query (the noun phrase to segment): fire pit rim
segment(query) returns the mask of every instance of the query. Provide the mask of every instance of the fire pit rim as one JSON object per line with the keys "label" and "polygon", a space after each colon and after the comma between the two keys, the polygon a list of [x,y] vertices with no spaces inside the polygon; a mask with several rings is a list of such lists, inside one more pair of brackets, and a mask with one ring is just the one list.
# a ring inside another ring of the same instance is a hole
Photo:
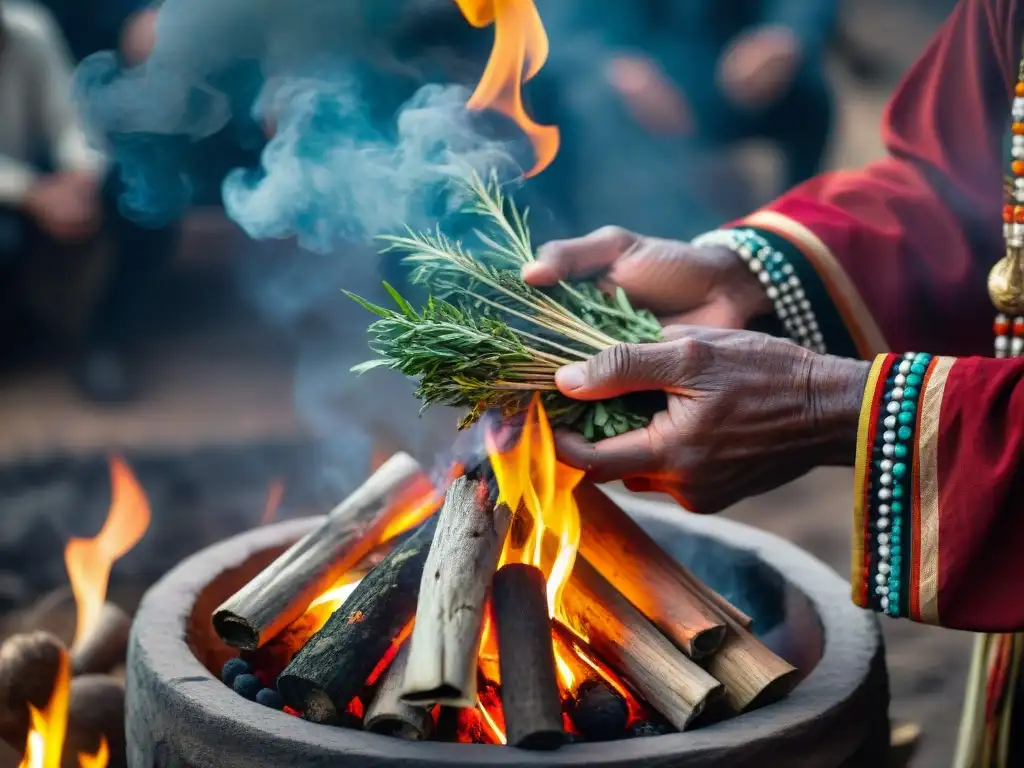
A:
{"label": "fire pit rim", "polygon": [[[412,742],[355,730],[331,729],[262,707],[237,695],[205,667],[189,648],[185,631],[198,593],[218,575],[240,566],[257,553],[295,541],[320,522],[320,517],[303,518],[258,528],[199,551],[172,570],[145,595],[134,620],[129,651],[127,707],[129,750],[131,755],[138,689],[172,681],[188,684],[180,687],[165,686],[158,694],[166,707],[174,708],[180,742],[190,742],[197,755],[211,756],[196,729],[214,733],[226,729],[238,735],[230,760],[217,766],[257,765],[271,757],[271,742],[277,741],[295,751],[287,764],[302,764],[302,756],[322,755],[327,749],[341,751],[370,765],[384,761],[420,763],[426,758],[462,765],[498,764],[508,766],[565,765],[662,764],[687,754],[725,752],[737,746],[737,738],[778,741],[810,728],[829,728],[829,715],[840,712],[866,680],[874,680],[884,666],[880,629],[875,616],[854,606],[849,598],[849,585],[836,572],[809,553],[774,535],[728,519],[692,516],[672,505],[613,490],[610,494],[641,523],[667,524],[719,540],[732,548],[753,551],[807,598],[825,629],[824,645],[819,663],[785,700],[730,720],[686,733],[600,743],[572,745],[552,754],[481,745]],[[835,742],[837,755],[859,743],[863,735],[847,724],[848,746]],[[838,625],[844,631],[830,635],[827,628]],[[248,744],[246,736],[263,738]],[[762,765],[775,764],[764,755]]]}

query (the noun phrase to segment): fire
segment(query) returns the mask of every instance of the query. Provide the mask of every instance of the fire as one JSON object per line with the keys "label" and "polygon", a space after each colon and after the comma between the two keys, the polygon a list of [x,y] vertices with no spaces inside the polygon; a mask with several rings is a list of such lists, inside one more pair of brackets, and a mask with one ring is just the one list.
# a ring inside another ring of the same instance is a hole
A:
{"label": "fire", "polygon": [[558,152],[560,137],[557,127],[540,125],[527,115],[523,102],[522,86],[539,72],[546,60],[549,52],[549,41],[541,19],[533,0],[455,0],[463,15],[472,26],[482,28],[494,24],[494,44],[484,72],[468,103],[469,109],[480,110],[492,108],[514,121],[529,139],[534,150],[534,165],[526,176],[535,176],[551,164]]}
{"label": "fire", "polygon": [[[70,683],[70,661],[65,653],[61,659],[50,700],[41,712],[29,704],[31,724],[27,739],[25,754],[19,768],[60,768],[63,748],[66,734],[69,703]],[[95,763],[85,768],[97,768]],[[98,768],[105,766],[105,761]]]}
{"label": "fire", "polygon": [[269,487],[263,513],[261,517],[260,525],[267,525],[275,521],[275,519],[284,495],[285,487],[283,482],[279,480],[275,480]]}
{"label": "fire", "polygon": [[[393,503],[402,510],[391,520],[378,537],[378,544],[384,544],[410,530],[421,523],[437,510],[443,497],[444,489],[438,489],[426,475],[419,477],[406,488]],[[462,472],[460,466],[454,465],[449,476],[453,478]]]}
{"label": "fire", "polygon": [[[487,435],[487,449],[499,490],[499,501],[518,511],[512,534],[507,539],[498,567],[511,562],[533,565],[543,572],[547,580],[547,597],[550,616],[554,618],[557,614],[561,593],[571,575],[581,535],[580,514],[573,493],[585,474],[556,460],[553,434],[542,403],[536,397],[529,407],[522,430],[516,443],[509,449],[501,450],[493,433]],[[524,536],[516,536],[516,531],[527,525],[529,529]]]}
{"label": "fire", "polygon": [[358,586],[362,578],[363,574],[350,573],[345,575],[329,589],[313,600],[307,608],[303,617],[297,620],[301,622],[308,618],[310,636],[320,630],[332,615],[348,598]]}
{"label": "fire", "polygon": [[105,600],[111,567],[115,561],[131,550],[142,537],[150,524],[150,509],[146,495],[126,463],[121,458],[111,457],[110,462],[112,498],[107,518],[98,535],[91,539],[71,539],[65,549],[65,562],[77,609],[77,623],[74,644],[81,642],[96,624]]}
{"label": "fire", "polygon": [[92,755],[85,753],[78,753],[80,768],[107,768],[109,757],[109,748],[106,739],[101,737],[100,743],[96,753]]}

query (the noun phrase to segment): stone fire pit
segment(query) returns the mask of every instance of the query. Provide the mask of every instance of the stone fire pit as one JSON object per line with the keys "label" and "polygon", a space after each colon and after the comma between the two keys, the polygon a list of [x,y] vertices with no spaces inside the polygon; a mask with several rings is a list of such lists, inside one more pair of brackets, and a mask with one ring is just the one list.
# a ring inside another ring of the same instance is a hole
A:
{"label": "stone fire pit", "polygon": [[255,530],[206,549],[181,564],[147,594],[135,618],[130,646],[127,679],[127,736],[129,765],[133,768],[244,768],[343,765],[353,768],[383,765],[524,766],[550,765],[707,766],[883,766],[888,743],[888,691],[881,636],[874,617],[851,604],[848,584],[817,559],[779,538],[727,520],[684,515],[674,507],[621,494],[613,495],[667,551],[683,560],[707,582],[752,616],[762,641],[800,670],[803,678],[792,694],[780,702],[726,721],[683,733],[594,744],[571,744],[556,752],[532,752],[496,746],[406,741],[365,732],[313,724],[248,701],[219,682],[218,669],[236,652],[219,641],[209,620],[214,609],[317,523],[315,519],[294,521]]}

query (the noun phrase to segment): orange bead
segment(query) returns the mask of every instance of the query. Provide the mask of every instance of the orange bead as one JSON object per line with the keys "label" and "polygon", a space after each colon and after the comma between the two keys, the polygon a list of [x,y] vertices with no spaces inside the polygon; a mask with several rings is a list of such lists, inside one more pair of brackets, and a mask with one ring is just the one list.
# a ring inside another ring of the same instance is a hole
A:
{"label": "orange bead", "polygon": [[1008,320],[996,320],[994,323],[993,329],[995,336],[1002,336],[1007,334],[1011,328]]}
{"label": "orange bead", "polygon": [[1012,125],[1012,133],[1015,135],[1024,135],[1024,123],[1014,122]]}
{"label": "orange bead", "polygon": [[1024,161],[1020,160],[1014,160],[1011,164],[1011,168],[1014,174],[1018,176],[1024,175]]}
{"label": "orange bead", "polygon": [[1020,224],[1024,224],[1024,206],[1019,205],[1014,207],[1013,212],[1013,222]]}
{"label": "orange bead", "polygon": [[1018,82],[1015,87],[1015,95],[1019,97],[1024,97],[1024,82]]}
{"label": "orange bead", "polygon": [[1003,221],[1006,223],[1011,223],[1013,220],[1013,215],[1014,207],[1010,205],[1004,205],[1003,210]]}

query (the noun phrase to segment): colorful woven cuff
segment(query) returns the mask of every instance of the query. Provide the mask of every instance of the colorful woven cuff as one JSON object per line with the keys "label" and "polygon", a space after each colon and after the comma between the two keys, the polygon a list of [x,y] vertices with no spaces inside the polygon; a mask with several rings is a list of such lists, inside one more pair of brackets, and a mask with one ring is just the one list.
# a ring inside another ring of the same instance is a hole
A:
{"label": "colorful woven cuff", "polygon": [[858,456],[860,507],[862,511],[861,585],[854,590],[857,603],[894,617],[908,616],[911,567],[910,551],[904,545],[911,540],[912,513],[911,486],[917,410],[923,379],[932,358],[928,354],[908,353],[902,356],[888,355],[878,358],[872,370],[876,375],[865,394],[871,403],[867,435],[863,436],[862,449],[870,452],[870,458]]}
{"label": "colorful woven cuff", "polygon": [[773,246],[763,234],[751,228],[718,229],[693,239],[694,246],[723,246],[735,252],[748,266],[761,282],[773,304],[774,310],[790,338],[802,346],[820,353],[827,352],[825,340],[812,305],[805,292],[803,283],[794,265],[783,251]]}

